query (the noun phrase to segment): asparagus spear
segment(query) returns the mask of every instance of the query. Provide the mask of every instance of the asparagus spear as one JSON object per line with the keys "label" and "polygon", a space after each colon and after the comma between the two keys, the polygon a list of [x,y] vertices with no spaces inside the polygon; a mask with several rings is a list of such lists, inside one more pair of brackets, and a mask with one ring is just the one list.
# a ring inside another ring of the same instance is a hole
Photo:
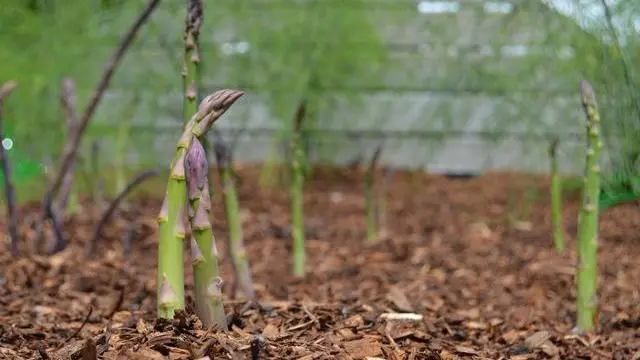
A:
{"label": "asparagus spear", "polygon": [[367,240],[369,243],[373,243],[377,241],[379,237],[379,225],[377,221],[376,210],[376,205],[374,199],[374,183],[375,171],[382,149],[382,145],[379,145],[375,150],[366,172],[365,189],[365,204],[367,220]]}
{"label": "asparagus spear", "polygon": [[223,141],[221,137],[216,137],[214,144],[214,149],[223,193],[229,232],[229,253],[235,274],[234,294],[238,287],[243,291],[244,295],[250,299],[255,298],[255,290],[253,284],[250,268],[245,247],[243,241],[243,234],[242,225],[239,216],[239,208],[237,195],[232,172],[232,153],[233,145],[230,149]]}
{"label": "asparagus spear", "polygon": [[597,311],[597,267],[599,204],[600,186],[600,169],[598,165],[598,161],[603,145],[600,135],[600,117],[594,88],[584,79],[581,83],[581,100],[586,116],[587,143],[586,164],[582,203],[578,220],[578,234],[577,232],[579,262],[577,272],[577,328],[578,332],[589,331],[594,327]]}
{"label": "asparagus spear", "polygon": [[215,327],[219,329],[226,329],[226,316],[224,311],[221,286],[222,282],[219,269],[219,258],[211,223],[209,217],[211,209],[211,203],[208,180],[208,164],[204,148],[198,139],[193,139],[184,161],[187,186],[188,208],[188,215],[193,235],[191,242],[192,263],[194,276],[196,311],[204,326],[208,328]]}
{"label": "asparagus spear", "polygon": [[293,272],[295,277],[303,278],[305,271],[304,269],[306,256],[305,249],[303,203],[303,196],[305,176],[305,155],[302,147],[301,140],[302,121],[304,120],[306,109],[306,99],[299,104],[294,120],[294,133],[291,142],[291,174],[292,178],[290,187],[291,197],[292,232],[293,244]]}
{"label": "asparagus spear", "polygon": [[211,125],[227,111],[245,92],[239,90],[224,89],[216,92],[204,98],[197,111],[186,125],[183,133],[176,147],[176,153],[171,165],[166,194],[158,219],[159,225],[158,263],[157,274],[157,316],[161,318],[172,318],[176,310],[184,309],[184,291],[183,242],[185,235],[185,220],[186,190],[184,166],[185,154],[194,138],[201,138],[210,129]]}
{"label": "asparagus spear", "polygon": [[182,72],[184,91],[184,100],[183,104],[184,120],[186,123],[197,110],[198,86],[198,74],[200,59],[199,36],[203,17],[202,0],[188,0],[184,32],[184,60]]}

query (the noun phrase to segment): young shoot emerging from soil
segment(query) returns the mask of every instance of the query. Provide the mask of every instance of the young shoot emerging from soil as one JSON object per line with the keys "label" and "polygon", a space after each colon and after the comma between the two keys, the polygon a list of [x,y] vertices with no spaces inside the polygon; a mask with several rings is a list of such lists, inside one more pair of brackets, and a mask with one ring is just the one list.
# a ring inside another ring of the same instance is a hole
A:
{"label": "young shoot emerging from soil", "polygon": [[564,230],[562,218],[562,186],[560,177],[558,173],[557,157],[558,137],[551,139],[549,146],[550,165],[551,187],[551,204],[553,228],[553,234],[555,247],[558,252],[564,251]]}
{"label": "young shoot emerging from soil", "polygon": [[191,250],[194,278],[196,310],[204,326],[208,328],[213,327],[220,329],[226,329],[226,316],[224,311],[221,287],[223,282],[219,275],[219,257],[210,220],[211,200],[209,192],[208,167],[205,151],[198,138],[192,140],[184,162],[187,187],[188,211],[188,217],[192,231]]}
{"label": "young shoot emerging from soil", "polygon": [[598,305],[597,296],[597,268],[598,234],[600,179],[600,170],[598,161],[603,145],[600,135],[600,117],[595,92],[589,82],[582,80],[581,85],[581,101],[587,118],[586,127],[587,138],[586,165],[582,201],[578,221],[578,231],[577,235],[578,249],[577,289],[577,317],[576,332],[584,332],[592,330],[595,325]]}
{"label": "young shoot emerging from soil", "polygon": [[176,147],[176,153],[172,163],[166,193],[158,219],[159,225],[159,238],[157,280],[157,317],[170,319],[174,317],[175,311],[184,309],[184,290],[183,247],[186,231],[186,214],[187,194],[185,170],[185,159],[186,153],[195,139],[201,139],[208,131],[214,122],[224,114],[244,93],[243,91],[226,89],[216,92],[204,98],[200,104],[198,110],[186,125],[183,133]]}
{"label": "young shoot emerging from soil", "polygon": [[366,170],[365,191],[365,202],[367,230],[367,243],[374,243],[378,241],[380,237],[380,224],[378,223],[379,217],[376,210],[377,206],[374,197],[374,185],[375,173],[380,155],[382,150],[382,144],[376,148],[376,149]]}
{"label": "young shoot emerging from soil", "polygon": [[302,140],[301,130],[306,111],[306,102],[302,101],[297,109],[294,121],[294,130],[293,137],[291,141],[291,152],[292,156],[291,163],[291,173],[292,179],[290,187],[291,201],[291,212],[293,247],[293,273],[295,277],[302,278],[305,274],[305,260],[306,262],[305,243],[304,212],[303,208],[304,198],[304,189],[305,175],[307,171],[305,153],[301,142]]}
{"label": "young shoot emerging from soil", "polygon": [[214,150],[222,189],[227,220],[229,237],[228,250],[231,261],[234,271],[235,281],[233,287],[233,296],[236,296],[237,290],[241,290],[247,298],[252,299],[255,297],[255,291],[253,283],[248,259],[243,239],[243,232],[237,194],[233,174],[232,153],[235,147],[235,140],[230,147],[226,145],[220,136],[216,136],[214,144]]}

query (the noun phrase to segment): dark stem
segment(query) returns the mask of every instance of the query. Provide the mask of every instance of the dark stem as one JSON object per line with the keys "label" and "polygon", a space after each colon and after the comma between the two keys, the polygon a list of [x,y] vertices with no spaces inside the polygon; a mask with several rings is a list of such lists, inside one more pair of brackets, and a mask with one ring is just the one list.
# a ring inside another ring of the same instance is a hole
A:
{"label": "dark stem", "polygon": [[[8,212],[8,221],[9,233],[11,240],[11,251],[14,256],[19,256],[18,242],[19,240],[18,233],[18,217],[15,190],[12,179],[11,167],[7,152],[2,144],[0,143],[0,156],[5,185],[5,194]],[[0,142],[1,142],[4,138],[3,127],[2,108],[4,99],[14,90],[17,85],[14,81],[10,81],[3,84],[0,88]]]}
{"label": "dark stem", "polygon": [[38,251],[41,244],[43,235],[42,230],[42,226],[47,218],[46,211],[47,207],[49,207],[59,190],[65,175],[70,169],[75,159],[82,135],[84,134],[93,115],[108,86],[117,66],[121,61],[126,51],[135,38],[137,33],[142,26],[148,19],[155,8],[159,4],[160,0],[150,0],[146,6],[129,29],[122,39],[116,51],[107,63],[97,87],[92,94],[88,104],[83,113],[77,129],[70,137],[70,141],[64,147],[59,169],[53,181],[49,186],[44,197],[41,211],[40,228],[37,235],[36,242],[36,251]]}
{"label": "dark stem", "polygon": [[383,148],[383,144],[382,143],[378,145],[375,150],[370,161],[369,167],[372,171],[376,168],[379,161],[380,156]]}
{"label": "dark stem", "polygon": [[230,147],[226,143],[217,129],[213,129],[214,141],[213,148],[216,160],[218,170],[221,174],[221,170],[227,167],[231,162],[232,156]]}
{"label": "dark stem", "polygon": [[147,179],[159,174],[159,170],[148,170],[138,175],[127,184],[127,185],[110,204],[108,208],[103,213],[97,225],[95,226],[93,234],[90,240],[87,244],[86,252],[86,256],[90,258],[94,257],[97,245],[97,242],[101,234],[102,229],[109,219],[120,203],[135,187],[139,185]]}
{"label": "dark stem", "polygon": [[129,263],[132,246],[132,242],[137,235],[137,224],[133,221],[129,226],[127,231],[122,241],[124,266],[126,272],[129,268]]}
{"label": "dark stem", "polygon": [[66,237],[64,237],[61,224],[55,214],[53,208],[52,204],[49,204],[46,209],[45,214],[47,218],[51,219],[52,227],[53,227],[54,235],[55,242],[50,254],[54,254],[59,252],[65,249],[67,245]]}
{"label": "dark stem", "polygon": [[551,158],[555,158],[557,154],[557,150],[559,143],[559,138],[555,136],[549,139],[549,155]]}
{"label": "dark stem", "polygon": [[89,310],[80,326],[74,333],[66,338],[58,347],[59,348],[60,348],[69,341],[78,335],[88,322],[93,312],[93,307],[90,307]]}

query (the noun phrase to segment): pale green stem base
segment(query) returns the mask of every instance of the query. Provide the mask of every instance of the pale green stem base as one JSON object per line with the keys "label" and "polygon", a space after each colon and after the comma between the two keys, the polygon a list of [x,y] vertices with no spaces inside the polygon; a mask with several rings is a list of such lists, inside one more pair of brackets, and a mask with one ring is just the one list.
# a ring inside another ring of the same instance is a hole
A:
{"label": "pale green stem base", "polygon": [[[172,174],[168,182],[165,213],[161,212],[159,219],[159,232],[157,282],[157,292],[158,296],[157,307],[157,314],[159,318],[172,319],[176,310],[184,309],[184,262],[183,244],[185,235],[184,224],[181,214],[180,208],[186,206],[186,186],[184,178],[181,179]],[[180,149],[178,157],[182,157],[185,149]],[[167,284],[162,283],[167,280]]]}
{"label": "pale green stem base", "polygon": [[293,154],[291,194],[292,208],[291,207],[292,223],[293,253],[293,270],[294,276],[300,278],[305,276],[305,249],[303,199],[304,175],[302,165],[302,150],[297,136],[293,142]]}
{"label": "pale green stem base", "polygon": [[193,265],[195,300],[197,313],[206,328],[210,328],[214,327],[220,330],[226,330],[227,324],[221,289],[222,282],[219,269],[219,258],[215,243],[215,239],[211,228],[192,231],[198,248],[194,255]]}

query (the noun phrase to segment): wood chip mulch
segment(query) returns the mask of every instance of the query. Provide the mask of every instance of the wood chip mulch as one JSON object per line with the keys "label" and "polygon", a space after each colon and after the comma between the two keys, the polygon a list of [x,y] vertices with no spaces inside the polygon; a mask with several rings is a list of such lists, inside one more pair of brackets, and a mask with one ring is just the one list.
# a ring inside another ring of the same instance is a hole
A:
{"label": "wood chip mulch", "polygon": [[[289,200],[285,189],[258,188],[259,171],[251,167],[240,167],[238,184],[246,242],[258,296],[256,303],[229,297],[232,280],[231,267],[225,255],[222,266],[230,327],[227,331],[203,330],[193,311],[191,268],[186,261],[187,308],[170,321],[155,321],[156,218],[161,198],[145,197],[130,201],[107,226],[99,244],[100,259],[84,260],[84,244],[90,237],[101,206],[85,202],[83,210],[65,222],[65,232],[72,246],[57,255],[12,258],[5,243],[0,244],[0,359],[409,359],[595,359],[640,360],[640,207],[636,202],[607,210],[601,216],[599,284],[600,306],[598,329],[591,334],[573,335],[575,312],[575,234],[577,207],[577,194],[568,194],[564,205],[568,250],[559,255],[552,246],[547,179],[507,173],[493,173],[470,179],[450,179],[443,176],[396,173],[389,187],[386,237],[374,245],[366,245],[362,175],[355,171],[319,169],[306,187],[305,204],[307,235],[307,277],[301,281],[290,276]],[[220,196],[214,196],[214,225],[220,250],[224,252],[227,233]],[[34,235],[30,221],[38,210],[37,204],[23,207],[21,232],[26,244]],[[134,223],[136,230],[129,247],[123,243]],[[412,314],[396,320],[394,313]],[[0,228],[7,226],[2,218]]]}

